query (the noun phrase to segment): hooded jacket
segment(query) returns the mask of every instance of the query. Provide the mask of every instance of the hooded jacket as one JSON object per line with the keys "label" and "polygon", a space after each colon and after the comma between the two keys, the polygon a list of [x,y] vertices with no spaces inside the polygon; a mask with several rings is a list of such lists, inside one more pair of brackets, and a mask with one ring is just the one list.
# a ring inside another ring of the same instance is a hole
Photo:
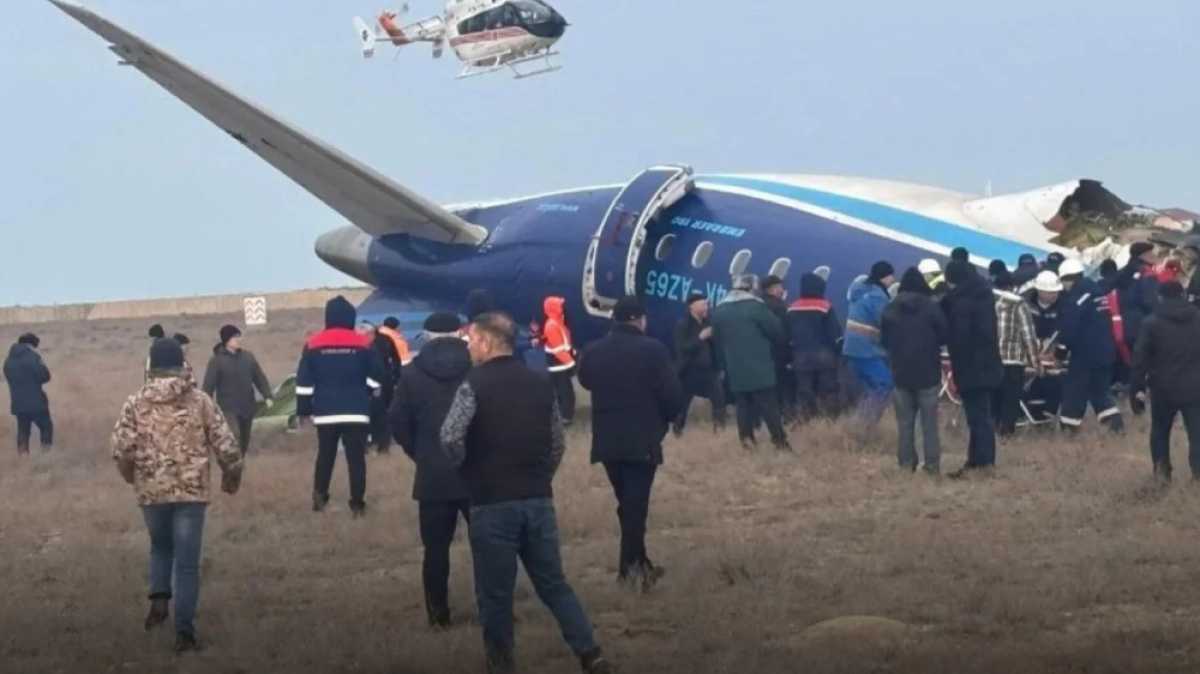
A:
{"label": "hooded jacket", "polygon": [[257,410],[255,395],[255,388],[264,400],[272,397],[272,389],[261,367],[253,354],[245,350],[231,351],[223,345],[217,345],[206,369],[203,386],[203,391],[214,398],[227,417],[253,418]]}
{"label": "hooded jacket", "polygon": [[745,290],[735,290],[728,293],[712,313],[713,336],[719,357],[727,374],[729,389],[734,393],[750,393],[774,388],[777,382],[774,354],[775,345],[784,343],[784,332],[779,320],[758,297]]}
{"label": "hooded jacket", "polygon": [[471,362],[466,343],[457,337],[442,337],[428,342],[408,367],[396,388],[389,414],[394,439],[417,465],[412,494],[416,501],[439,502],[465,500],[469,497],[466,486],[440,445],[440,431],[458,389],[471,369]]}
{"label": "hooded jacket", "polygon": [[326,329],[313,335],[306,343],[296,374],[297,414],[302,417],[312,417],[315,425],[346,424],[369,424],[371,403],[386,377],[382,361],[374,351],[370,340],[355,331],[356,310],[347,300],[339,296],[329,301],[326,306]]}
{"label": "hooded jacket", "polygon": [[883,311],[891,299],[888,294],[878,283],[863,279],[852,284],[848,295],[850,302],[843,351],[846,357],[866,359],[883,358],[886,354],[879,340],[879,334]]}
{"label": "hooded jacket", "polygon": [[140,390],[126,401],[112,433],[112,456],[123,476],[134,485],[139,506],[173,503],[206,503],[210,494],[210,457],[215,456],[222,471],[240,480],[242,465],[241,453],[223,416],[211,398],[198,389],[190,374],[183,372],[170,376],[154,375]]}
{"label": "hooded jacket", "polygon": [[960,391],[966,392],[998,388],[1002,381],[1004,373],[999,351],[995,300],[989,284],[977,274],[969,274],[963,282],[950,289],[942,303],[948,326],[947,344],[956,385]]}
{"label": "hooded jacket", "polygon": [[794,371],[836,370],[839,343],[842,339],[842,329],[832,304],[825,298],[826,281],[816,274],[807,273],[800,280],[800,296],[788,309],[787,318]]}
{"label": "hooded jacket", "polygon": [[576,365],[575,354],[570,331],[566,324],[564,307],[565,299],[561,297],[551,296],[544,299],[543,308],[545,319],[542,328],[541,338],[546,356],[547,368],[552,373],[561,373],[573,371]]}
{"label": "hooded jacket", "polygon": [[903,277],[899,294],[884,310],[881,321],[881,343],[888,353],[897,388],[910,391],[919,391],[940,386],[942,374],[942,345],[946,342],[948,331],[946,319],[920,272],[911,268]]}
{"label": "hooded jacket", "polygon": [[648,463],[658,465],[663,463],[662,441],[667,432],[669,422],[678,415],[683,405],[683,391],[672,365],[670,354],[663,344],[630,325],[617,324],[607,336],[590,345],[581,357],[579,376],[580,384],[592,393],[592,409],[593,425],[591,459],[593,463],[622,462]]}
{"label": "hooded jacket", "polygon": [[1038,364],[1040,350],[1030,307],[1021,296],[1008,291],[994,290],[995,306],[1000,355],[1004,366],[1034,366]]}
{"label": "hooded jacket", "polygon": [[1154,400],[1181,407],[1200,404],[1200,310],[1182,299],[1163,300],[1142,326],[1142,334],[1135,348],[1132,367],[1131,386],[1134,391],[1144,391],[1148,386]]}
{"label": "hooded jacket", "polygon": [[43,386],[51,380],[51,375],[40,355],[36,350],[27,344],[17,343],[12,346],[4,363],[3,369],[4,377],[9,386],[11,403],[11,414],[16,415],[31,415],[49,412],[49,404]]}

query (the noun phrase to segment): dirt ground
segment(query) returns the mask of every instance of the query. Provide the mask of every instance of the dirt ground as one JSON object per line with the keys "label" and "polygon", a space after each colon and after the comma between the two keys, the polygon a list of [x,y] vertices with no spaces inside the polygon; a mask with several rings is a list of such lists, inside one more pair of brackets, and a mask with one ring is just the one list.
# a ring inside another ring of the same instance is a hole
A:
{"label": "dirt ground", "polygon": [[[876,436],[863,441],[849,424],[820,425],[793,433],[794,456],[742,452],[731,434],[714,437],[701,422],[682,440],[670,439],[654,495],[649,542],[652,557],[670,570],[663,584],[649,596],[633,594],[615,584],[617,529],[612,495],[600,469],[589,465],[587,424],[573,430],[569,456],[555,484],[567,572],[597,626],[600,639],[622,673],[808,672],[1180,673],[1200,672],[1200,487],[1189,483],[1183,446],[1176,446],[1177,484],[1165,492],[1150,488],[1145,421],[1135,420],[1128,436],[1029,434],[1000,447],[996,477],[957,482],[901,473],[895,466],[890,413]],[[310,432],[259,438],[238,496],[216,495],[208,514],[199,623],[207,651],[179,659],[171,653],[171,631],[143,632],[148,541],[133,496],[109,461],[108,435],[122,400],[140,384],[147,343],[143,321],[37,326],[55,380],[49,388],[60,437],[53,452],[19,459],[12,448],[13,418],[0,415],[0,672],[424,673],[481,671],[481,641],[474,617],[469,553],[464,540],[455,545],[451,603],[464,624],[442,635],[425,628],[415,504],[409,499],[413,468],[403,453],[369,459],[368,518],[350,520],[343,463],[338,462],[331,510],[317,515],[309,511],[314,438]],[[522,579],[517,601],[519,661],[527,672],[578,671],[547,613]],[[277,313],[269,329],[248,334],[246,341],[275,381],[292,371],[304,333],[319,326],[320,312]],[[192,362],[202,371],[221,317],[171,319],[166,326],[193,337]],[[965,441],[958,427],[947,427],[945,467],[961,464]],[[0,344],[11,344],[20,330],[0,327]]]}

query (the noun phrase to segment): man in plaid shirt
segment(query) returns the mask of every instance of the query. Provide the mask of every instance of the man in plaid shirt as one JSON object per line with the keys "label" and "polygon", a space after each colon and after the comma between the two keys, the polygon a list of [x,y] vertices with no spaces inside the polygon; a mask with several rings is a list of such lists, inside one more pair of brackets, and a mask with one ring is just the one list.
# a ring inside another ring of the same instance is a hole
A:
{"label": "man in plaid shirt", "polygon": [[1017,293],[1011,274],[1005,270],[995,276],[996,313],[999,349],[1004,368],[1004,376],[1001,387],[997,390],[993,405],[994,416],[997,421],[997,431],[1003,438],[1014,434],[1020,410],[1020,404],[1024,390],[1024,380],[1026,368],[1040,369],[1039,348],[1033,318],[1029,307]]}

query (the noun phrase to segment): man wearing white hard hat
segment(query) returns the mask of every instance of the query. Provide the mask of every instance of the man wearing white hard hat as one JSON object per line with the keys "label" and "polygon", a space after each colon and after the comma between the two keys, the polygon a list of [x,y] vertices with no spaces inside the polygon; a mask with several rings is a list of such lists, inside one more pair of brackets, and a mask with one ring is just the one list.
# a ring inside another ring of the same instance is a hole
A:
{"label": "man wearing white hard hat", "polygon": [[1123,431],[1124,426],[1120,411],[1114,402],[1110,391],[1117,354],[1117,348],[1112,327],[1112,318],[1105,293],[1096,283],[1086,277],[1083,265],[1077,259],[1071,258],[1063,261],[1058,271],[1065,292],[1060,313],[1060,341],[1070,352],[1070,361],[1063,383],[1063,400],[1060,412],[1060,423],[1064,429],[1077,431],[1082,425],[1089,403],[1100,422],[1114,432]]}
{"label": "man wearing white hard hat", "polygon": [[936,298],[941,298],[947,290],[942,268],[937,260],[930,258],[926,258],[919,262],[917,268],[924,278],[927,284],[933,292]]}
{"label": "man wearing white hard hat", "polygon": [[[1062,304],[1063,285],[1055,272],[1047,270],[1038,273],[1030,288],[1024,295],[1031,312],[1036,336],[1040,346],[1040,357],[1044,365],[1051,365],[1057,356],[1065,357],[1066,353],[1059,340],[1060,335],[1059,314]],[[1036,421],[1044,421],[1057,414],[1060,406],[1062,386],[1059,376],[1043,376],[1035,379],[1028,388],[1028,409]]]}

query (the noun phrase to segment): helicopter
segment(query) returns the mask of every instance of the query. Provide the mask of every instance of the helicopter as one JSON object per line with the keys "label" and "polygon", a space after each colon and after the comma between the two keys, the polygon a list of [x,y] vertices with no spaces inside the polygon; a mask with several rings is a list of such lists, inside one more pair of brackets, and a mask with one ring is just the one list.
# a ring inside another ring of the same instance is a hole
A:
{"label": "helicopter", "polygon": [[398,49],[416,43],[432,43],[432,57],[440,59],[447,44],[464,65],[456,79],[465,79],[509,69],[517,80],[553,72],[561,69],[552,59],[559,54],[553,48],[564,34],[568,24],[561,14],[543,0],[448,0],[444,14],[405,24],[400,18],[409,12],[407,4],[395,11],[384,10],[373,27],[359,16],[352,20],[365,58],[374,56],[378,43],[390,43]]}

